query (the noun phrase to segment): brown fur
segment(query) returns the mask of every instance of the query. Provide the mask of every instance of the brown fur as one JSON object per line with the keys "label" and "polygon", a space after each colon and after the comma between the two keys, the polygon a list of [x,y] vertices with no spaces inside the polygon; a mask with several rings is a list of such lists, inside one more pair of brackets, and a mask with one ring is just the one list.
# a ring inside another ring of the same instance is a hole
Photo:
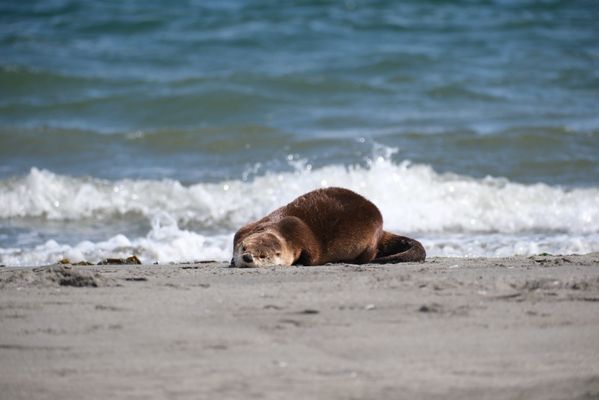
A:
{"label": "brown fur", "polygon": [[[232,266],[237,262],[238,266],[258,266],[259,257],[266,260],[264,266],[276,255],[288,261],[276,263],[285,264],[318,265],[343,262],[355,264],[374,263],[392,263],[412,261],[424,261],[426,256],[424,248],[418,241],[384,231],[381,213],[375,205],[360,195],[349,190],[341,188],[327,188],[313,191],[303,195],[259,220],[242,227],[234,236],[234,255]],[[243,256],[256,261],[248,264],[243,261]],[[277,237],[282,239],[283,243],[279,243]]]}

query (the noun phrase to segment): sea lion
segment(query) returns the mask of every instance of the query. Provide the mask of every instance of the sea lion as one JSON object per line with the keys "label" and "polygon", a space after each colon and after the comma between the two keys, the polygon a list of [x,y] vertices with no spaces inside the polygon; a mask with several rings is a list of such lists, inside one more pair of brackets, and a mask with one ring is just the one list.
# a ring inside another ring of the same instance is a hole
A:
{"label": "sea lion", "polygon": [[312,191],[303,195],[259,220],[241,228],[234,236],[232,267],[264,267],[276,265],[289,266],[296,264],[308,266],[330,263],[349,263],[353,264],[413,262],[425,260],[426,252],[419,241],[384,231],[382,215],[376,206],[361,195],[344,188],[331,187]]}

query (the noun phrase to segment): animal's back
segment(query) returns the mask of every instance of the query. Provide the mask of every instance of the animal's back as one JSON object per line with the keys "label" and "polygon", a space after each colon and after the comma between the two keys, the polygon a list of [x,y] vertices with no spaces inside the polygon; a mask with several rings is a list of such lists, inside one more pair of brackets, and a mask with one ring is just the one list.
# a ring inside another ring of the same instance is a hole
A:
{"label": "animal's back", "polygon": [[368,248],[375,246],[382,233],[382,215],[376,206],[364,197],[347,189],[333,187],[313,191],[299,197],[290,203],[274,212],[269,217],[276,219],[287,216],[294,216],[305,222],[319,242],[323,244],[322,253],[322,262],[340,261],[340,256],[346,261],[351,261],[358,257]]}

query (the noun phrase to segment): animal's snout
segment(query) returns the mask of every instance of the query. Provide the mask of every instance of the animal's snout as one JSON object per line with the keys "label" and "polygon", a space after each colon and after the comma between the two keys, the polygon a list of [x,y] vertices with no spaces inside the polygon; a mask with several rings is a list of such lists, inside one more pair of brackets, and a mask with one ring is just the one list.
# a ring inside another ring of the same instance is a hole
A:
{"label": "animal's snout", "polygon": [[242,257],[243,261],[249,263],[253,262],[253,258],[251,254],[247,253],[246,253],[242,255]]}

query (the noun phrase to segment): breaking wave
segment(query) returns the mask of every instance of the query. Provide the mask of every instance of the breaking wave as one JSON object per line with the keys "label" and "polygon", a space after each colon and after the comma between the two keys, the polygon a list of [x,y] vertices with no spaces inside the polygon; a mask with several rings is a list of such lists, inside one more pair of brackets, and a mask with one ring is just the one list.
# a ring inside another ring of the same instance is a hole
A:
{"label": "breaking wave", "polygon": [[83,224],[104,219],[131,217],[137,221],[141,218],[150,222],[151,228],[145,237],[127,237],[121,233],[103,241],[60,244],[58,238],[27,248],[0,248],[0,263],[10,265],[29,265],[53,262],[64,255],[74,259],[92,259],[136,253],[146,262],[189,261],[203,259],[227,260],[231,252],[232,233],[242,225],[264,215],[301,194],[319,187],[340,186],[351,189],[369,198],[380,208],[385,220],[386,229],[422,238],[431,255],[480,256],[527,254],[543,251],[552,252],[586,252],[599,250],[599,188],[565,188],[543,184],[526,185],[499,178],[476,179],[461,175],[436,173],[430,166],[391,162],[392,149],[384,149],[383,154],[370,160],[365,166],[351,166],[331,165],[316,169],[304,161],[289,161],[295,166],[292,172],[268,172],[251,180],[230,180],[217,183],[199,183],[188,186],[174,180],[123,180],[113,181],[65,176],[34,168],[25,176],[0,181],[0,221],[35,218],[45,220],[74,221]]}

